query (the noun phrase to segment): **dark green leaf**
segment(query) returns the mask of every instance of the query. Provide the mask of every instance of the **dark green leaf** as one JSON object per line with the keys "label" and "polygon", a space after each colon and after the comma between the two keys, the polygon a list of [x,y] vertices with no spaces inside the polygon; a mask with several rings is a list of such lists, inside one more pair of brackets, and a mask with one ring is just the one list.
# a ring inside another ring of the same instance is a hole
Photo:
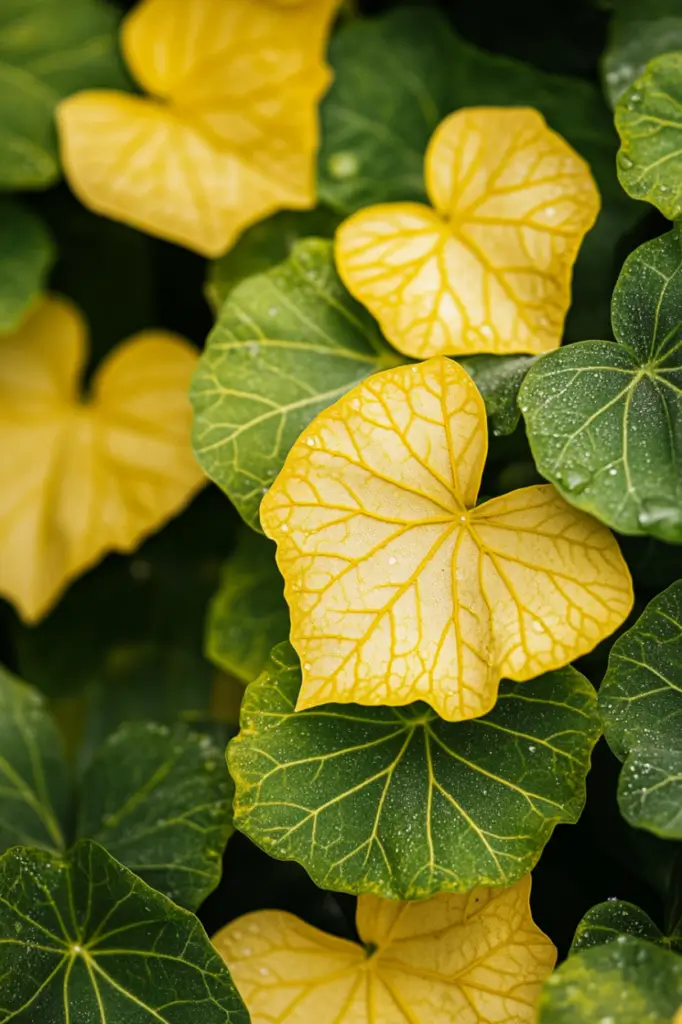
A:
{"label": "dark green leaf", "polygon": [[529,368],[535,361],[535,357],[523,355],[511,356],[477,355],[458,360],[472,378],[484,399],[487,414],[490,420],[494,434],[500,436],[511,434],[515,430],[520,418],[520,412],[517,402],[519,388]]}
{"label": "dark green leaf", "polygon": [[682,542],[682,323],[679,310],[682,299],[682,244],[679,232],[674,230],[632,252],[623,267],[612,301],[612,323],[617,342],[586,341],[565,347],[540,358],[529,371],[520,389],[519,402],[524,414],[530,446],[539,472],[559,489],[567,500],[592,514],[616,530],[628,534],[648,533],[667,541]]}
{"label": "dark green leaf", "polygon": [[210,264],[206,284],[206,294],[213,309],[217,312],[235,285],[245,278],[265,272],[289,257],[295,243],[301,238],[310,237],[332,238],[340,219],[338,215],[322,206],[310,211],[282,211],[246,230],[234,247],[224,256]]}
{"label": "dark green leaf", "polygon": [[19,844],[37,846],[53,851],[63,849],[65,845],[63,828],[68,818],[71,790],[60,736],[54,723],[37,692],[0,668],[0,851]]}
{"label": "dark green leaf", "polygon": [[[0,62],[0,186],[3,190],[42,187],[52,184],[59,176],[56,133],[53,122],[53,113],[58,98],[51,89],[20,68]],[[0,14],[0,33],[2,23]]]}
{"label": "dark green leaf", "polygon": [[222,855],[232,828],[232,784],[225,766],[223,750],[209,734],[200,735],[180,723],[172,727],[147,723],[126,723],[105,741],[86,771],[82,783],[78,825],[78,836],[94,839],[141,878],[179,904],[194,910],[220,881]]}
{"label": "dark green leaf", "polygon": [[278,473],[292,444],[315,415],[372,372],[402,361],[383,341],[373,319],[346,291],[335,272],[331,242],[309,238],[296,244],[289,259],[276,268],[242,281],[229,295],[203,355],[190,392],[195,411],[194,448],[203,469],[225,491],[248,524],[260,530],[258,512],[262,496]]}
{"label": "dark green leaf", "polygon": [[467,891],[479,884],[506,885],[516,881],[535,864],[556,823],[576,821],[585,800],[585,781],[592,748],[600,733],[594,691],[585,678],[570,667],[522,684],[503,683],[495,709],[483,718],[452,724],[439,719],[431,709],[420,703],[401,708],[334,705],[293,713],[301,679],[299,662],[287,643],[276,648],[262,677],[248,687],[242,708],[241,732],[228,748],[229,767],[235,781],[235,825],[272,856],[299,861],[318,885],[340,891],[376,893],[388,898],[418,899],[440,891]]}
{"label": "dark green leaf", "polygon": [[653,10],[650,3],[643,4],[638,1],[637,9],[629,15],[615,15],[610,26],[608,45],[602,59],[602,69],[605,91],[613,107],[619,98],[645,71],[647,63],[654,58],[665,53],[682,49],[682,20],[679,0],[668,0],[669,9],[664,15]]}
{"label": "dark green leaf", "polygon": [[629,195],[636,199],[645,200],[655,206],[670,220],[677,220],[682,214],[682,53],[674,52],[662,55],[649,63],[645,71],[620,98],[616,106],[615,123],[621,138],[621,147],[618,157],[618,174],[623,187]]}
{"label": "dark green leaf", "polygon": [[671,1024],[673,1016],[682,1002],[682,958],[653,944],[631,937],[622,936],[616,941],[580,952],[570,957],[547,981],[540,1001],[539,1024],[653,1024]]}
{"label": "dark green leaf", "polygon": [[275,561],[275,545],[264,537],[244,528],[240,532],[235,551],[224,564],[221,584],[210,605],[206,638],[206,655],[217,665],[246,682],[255,679],[264,668],[272,648],[288,636],[290,627],[288,608],[283,595],[283,582]]}
{"label": "dark green leaf", "polygon": [[34,1024],[197,1024],[248,1024],[249,1018],[223,962],[211,945],[198,919],[152,889],[95,843],[82,840],[63,861],[42,851],[16,848],[0,858],[0,942],[3,948],[0,1023]]}
{"label": "dark green leaf", "polygon": [[619,900],[610,900],[592,907],[584,916],[577,927],[571,948],[572,952],[608,944],[625,935],[654,942],[667,947],[667,941],[664,935],[645,912],[633,904]]}
{"label": "dark green leaf", "polygon": [[18,203],[7,199],[0,199],[0,331],[7,332],[17,328],[33,302],[41,292],[48,271],[54,259],[55,253],[52,239],[40,219]]}

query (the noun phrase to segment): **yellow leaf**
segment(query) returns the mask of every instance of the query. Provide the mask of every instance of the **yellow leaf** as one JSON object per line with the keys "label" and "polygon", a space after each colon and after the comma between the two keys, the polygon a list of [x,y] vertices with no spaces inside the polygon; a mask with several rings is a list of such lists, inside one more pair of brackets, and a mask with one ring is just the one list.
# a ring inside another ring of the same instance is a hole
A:
{"label": "yellow leaf", "polygon": [[286,581],[285,594],[291,610],[291,641],[301,659],[303,680],[297,707],[301,709],[332,702],[398,706],[422,699],[450,722],[483,715],[494,705],[501,677],[522,681],[565,665],[588,651],[621,624],[632,606],[632,582],[614,537],[603,525],[565,503],[551,485],[531,486],[475,506],[487,448],[486,415],[482,399],[469,375],[455,362],[439,356],[421,364],[390,369],[367,379],[313,421],[290,451],[282,471],[260,506],[263,529],[278,544],[277,561]]}
{"label": "yellow leaf", "polygon": [[341,224],[336,236],[336,256],[339,272],[348,289],[377,319],[385,336],[400,352],[419,359],[441,354],[543,352],[559,346],[571,294],[572,267],[584,236],[596,219],[601,200],[587,165],[563,139],[548,128],[542,116],[533,109],[470,108],[447,117],[435,131],[428,148],[425,166],[427,191],[434,208],[415,203],[377,205],[360,211]]}
{"label": "yellow leaf", "polygon": [[45,298],[16,333],[0,336],[0,449],[3,453],[0,480],[0,592],[16,604],[25,621],[34,622],[47,612],[69,582],[110,550],[129,551],[180,509],[205,482],[190,447],[191,411],[186,391],[198,357],[193,347],[177,336],[161,331],[146,331],[121,344],[102,364],[86,400],[77,391],[87,357],[86,327],[77,309],[64,298]]}
{"label": "yellow leaf", "polygon": [[512,887],[503,889],[478,888],[464,895],[441,894],[417,903],[401,903],[370,896],[359,896],[356,928],[365,947],[325,934],[289,914],[275,910],[252,913],[226,926],[212,940],[225,960],[255,1024],[491,1024],[534,1024],[540,987],[553,969],[556,953],[553,943],[534,925],[529,908],[530,875]]}
{"label": "yellow leaf", "polygon": [[150,95],[148,99],[108,90],[85,91],[61,102],[57,116],[65,174],[78,197],[92,209],[213,257],[224,253],[246,227],[280,208],[310,208],[316,201],[315,157],[318,145],[317,104],[330,79],[323,57],[326,38],[338,0],[319,0],[293,5],[259,0],[142,0],[125,21],[122,36],[124,55],[134,76]]}

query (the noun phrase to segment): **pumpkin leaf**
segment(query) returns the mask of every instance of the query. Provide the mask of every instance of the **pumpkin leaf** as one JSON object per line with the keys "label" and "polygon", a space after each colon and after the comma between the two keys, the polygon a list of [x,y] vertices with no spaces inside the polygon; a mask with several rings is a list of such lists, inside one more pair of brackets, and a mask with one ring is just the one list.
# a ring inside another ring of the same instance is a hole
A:
{"label": "pumpkin leaf", "polygon": [[466,895],[443,894],[409,905],[362,895],[358,901],[357,927],[362,945],[328,935],[289,914],[277,911],[260,911],[233,921],[212,939],[227,964],[255,1021],[278,1017],[293,1022],[314,1021],[327,1024],[347,1018],[365,1024],[375,1020],[389,1020],[394,1024],[432,1024],[435,1020],[484,1019],[530,1024],[536,1020],[536,1002],[542,981],[551,973],[556,954],[553,945],[532,921],[528,902],[530,883],[528,876],[512,888],[492,890],[481,887]]}
{"label": "pumpkin leaf", "polygon": [[340,220],[338,215],[322,206],[310,211],[282,211],[248,228],[229,252],[209,265],[205,292],[213,309],[218,314],[224,301],[235,286],[245,278],[264,273],[288,258],[299,239],[310,237],[331,238]]}
{"label": "pumpkin leaf", "polygon": [[53,183],[59,176],[57,141],[53,123],[55,107],[60,99],[76,90],[93,86],[126,87],[127,80],[119,61],[116,42],[117,13],[111,6],[99,0],[70,0],[66,6],[57,0],[3,0],[0,12],[0,185],[3,189],[41,188]]}
{"label": "pumpkin leaf", "polygon": [[209,609],[206,638],[206,655],[212,662],[246,682],[255,679],[265,667],[271,649],[289,634],[289,613],[283,594],[283,582],[276,565],[274,545],[265,538],[246,528],[239,532],[236,548],[224,564],[221,586],[214,596]]}
{"label": "pumpkin leaf", "polygon": [[297,709],[333,702],[396,706],[422,699],[450,722],[484,715],[495,704],[500,678],[522,681],[567,664],[593,647],[625,620],[632,603],[631,581],[614,538],[595,521],[571,509],[550,486],[530,486],[476,505],[488,443],[484,402],[466,371],[448,359],[436,358],[420,364],[387,370],[370,378],[318,416],[295,443],[280,474],[262,502],[261,519],[266,534],[278,543],[277,558],[291,615],[291,641],[301,660],[304,676]]}
{"label": "pumpkin leaf", "polygon": [[651,943],[623,935],[613,942],[584,950],[568,958],[546,982],[540,1001],[538,1024],[590,1024],[611,1020],[620,1024],[671,1024],[673,1016],[682,1002],[682,958]]}
{"label": "pumpkin leaf", "polygon": [[446,724],[421,702],[403,709],[332,706],[294,713],[301,681],[300,664],[289,644],[276,647],[262,677],[248,687],[242,706],[241,731],[228,747],[228,764],[236,784],[235,825],[273,857],[298,860],[320,887],[406,900],[420,899],[441,891],[466,892],[480,884],[508,885],[532,869],[557,822],[576,822],[584,804],[591,749],[601,733],[592,686],[571,667],[523,684],[503,683],[494,711],[469,723]]}
{"label": "pumpkin leaf", "polygon": [[335,253],[339,274],[351,293],[371,311],[389,342],[405,354],[419,359],[441,354],[542,352],[559,346],[570,301],[572,269],[583,237],[592,226],[599,211],[599,196],[586,162],[531,109],[474,108],[453,113],[439,125],[429,143],[425,163],[426,188],[432,207],[413,203],[382,204],[358,211],[342,224],[336,235]]}
{"label": "pumpkin leaf", "polygon": [[309,208],[315,205],[314,161],[318,143],[317,103],[329,82],[329,72],[323,60],[326,38],[338,0],[284,7],[262,0],[236,5],[210,0],[188,6],[181,0],[145,0],[126,17],[121,37],[126,63],[150,98],[97,90],[76,95],[59,104],[58,122],[65,172],[73,190],[89,208],[214,258],[229,250],[243,229],[281,208]]}
{"label": "pumpkin leaf", "polygon": [[71,791],[61,737],[39,694],[0,667],[0,853],[15,845],[37,846],[55,853],[65,848],[64,830],[68,815]]}
{"label": "pumpkin leaf", "polygon": [[607,740],[616,755],[625,762],[620,778],[618,796],[621,813],[632,826],[647,829],[664,838],[682,839],[682,741],[680,737],[680,721],[682,717],[682,693],[679,682],[682,665],[682,581],[678,581],[652,600],[635,624],[615,642],[610,654],[608,669],[600,690],[599,701]]}
{"label": "pumpkin leaf", "polygon": [[584,916],[577,927],[571,948],[571,953],[607,944],[627,935],[668,947],[668,941],[661,931],[644,911],[635,905],[621,900],[610,900],[592,907]]}
{"label": "pumpkin leaf", "polygon": [[682,334],[678,309],[682,298],[682,239],[677,229],[636,249],[625,262],[613,296],[612,319],[616,342],[588,341],[573,344],[543,357],[529,370],[518,395],[531,448],[539,473],[554,484],[567,500],[624,534],[649,534],[667,541],[682,542]]}
{"label": "pumpkin leaf", "polygon": [[8,199],[0,199],[0,222],[3,230],[0,239],[0,333],[17,329],[42,289],[47,275],[55,256],[54,246],[50,235],[40,219],[20,204]]}
{"label": "pumpkin leaf", "polygon": [[46,613],[69,582],[110,550],[129,551],[183,506],[205,481],[193,458],[189,441],[190,408],[185,394],[196,359],[196,351],[182,339],[164,332],[143,332],[118,348],[101,366],[86,404],[76,391],[86,357],[86,328],[78,312],[66,299],[46,298],[15,333],[0,337],[0,447],[12,456],[3,461],[3,503],[0,509],[0,591],[15,603],[25,621],[34,622]]}
{"label": "pumpkin leaf", "polygon": [[221,748],[210,735],[196,733],[183,724],[169,726],[146,723],[126,723],[110,736],[94,757],[82,780],[77,834],[95,840],[142,879],[180,905],[195,910],[220,881],[222,855],[232,828],[231,813],[232,789]]}
{"label": "pumpkin leaf", "polygon": [[367,375],[396,361],[395,354],[386,346],[369,314],[347,294],[335,271],[331,242],[309,238],[296,244],[288,260],[269,271],[241,282],[229,295],[199,363],[190,392],[195,414],[193,441],[196,455],[205,472],[225,491],[250,527],[259,529],[259,508],[263,495],[279,471],[292,444],[315,415]]}
{"label": "pumpkin leaf", "polygon": [[86,1019],[108,1024],[149,1024],[161,1022],[195,1024],[198,1015],[205,1024],[248,1024],[248,1016],[226,968],[211,946],[197,918],[151,888],[96,844],[84,839],[63,860],[43,851],[15,847],[0,858],[0,885],[5,896],[0,905],[0,941],[3,945],[3,997],[0,1021],[49,1021],[54,1024]]}

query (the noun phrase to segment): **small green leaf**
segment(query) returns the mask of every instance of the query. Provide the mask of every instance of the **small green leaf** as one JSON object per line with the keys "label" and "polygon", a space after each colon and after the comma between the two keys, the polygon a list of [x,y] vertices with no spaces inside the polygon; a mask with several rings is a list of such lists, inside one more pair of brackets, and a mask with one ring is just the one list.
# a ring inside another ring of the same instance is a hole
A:
{"label": "small green leaf", "polygon": [[40,219],[20,204],[8,199],[0,199],[0,332],[10,332],[18,327],[35,298],[40,294],[48,271],[54,259],[55,251],[51,237]]}
{"label": "small green leaf", "polygon": [[576,930],[571,948],[572,953],[613,942],[621,936],[626,935],[656,943],[665,947],[668,943],[664,935],[645,912],[635,905],[622,900],[610,900],[594,906],[584,915]]}
{"label": "small green leaf", "polygon": [[540,474],[555,485],[569,502],[589,512],[617,531],[628,534],[648,533],[668,542],[682,542],[682,325],[679,312],[682,299],[682,239],[677,229],[636,249],[626,260],[613,295],[612,322],[617,342],[586,341],[566,346],[539,359],[527,374],[518,395],[532,452]]}
{"label": "small green leaf", "polygon": [[378,894],[393,899],[419,899],[441,891],[465,892],[478,885],[510,885],[533,867],[556,824],[576,821],[583,806],[590,752],[600,733],[592,685],[571,667],[522,684],[503,683],[495,709],[483,718],[453,724],[444,722],[421,702],[401,708],[334,705],[293,713],[301,681],[300,666],[292,648],[286,643],[275,649],[263,676],[248,687],[242,708],[241,733],[228,747],[228,763],[235,782],[235,825],[272,856],[299,861],[319,886],[341,891]]}
{"label": "small green leaf", "polygon": [[33,845],[53,851],[63,849],[65,845],[63,828],[68,816],[71,788],[60,735],[41,698],[36,691],[0,668],[0,853],[13,845]]}
{"label": "small green leaf", "polygon": [[660,55],[682,49],[682,19],[678,0],[669,0],[668,10],[664,12],[652,10],[651,3],[643,4],[638,1],[636,11],[619,13],[613,17],[610,27],[608,44],[602,59],[602,73],[605,91],[610,102],[613,107],[626,90],[644,73],[648,62]]}
{"label": "small green leaf", "polygon": [[153,887],[180,905],[194,910],[220,881],[222,854],[232,829],[231,808],[233,786],[226,770],[222,750],[210,735],[195,733],[180,723],[172,727],[147,723],[128,723],[119,728],[100,748],[83,777],[77,834],[94,840]]}
{"label": "small green leaf", "polygon": [[248,277],[265,272],[289,257],[295,243],[300,239],[307,237],[331,238],[341,219],[338,215],[323,207],[308,211],[281,211],[246,230],[237,243],[227,254],[209,265],[205,292],[213,309],[218,312],[231,290],[242,280]]}
{"label": "small green leaf", "polygon": [[666,53],[651,61],[644,72],[621,97],[616,106],[615,121],[621,140],[621,148],[618,155],[618,175],[623,188],[633,198],[647,201],[656,207],[670,220],[677,220],[682,214],[682,52]]}
{"label": "small green leaf", "polygon": [[535,361],[535,357],[523,355],[506,356],[486,355],[477,355],[460,359],[460,363],[474,381],[484,400],[487,414],[491,422],[493,433],[497,436],[509,435],[516,429],[521,415],[517,402],[519,388],[529,369]]}
{"label": "small green leaf", "polygon": [[105,1024],[248,1024],[249,1017],[221,958],[215,952],[197,918],[145,884],[96,844],[84,839],[62,860],[39,850],[15,848],[0,858],[0,943],[3,947],[0,1022],[70,1024],[89,1021]]}
{"label": "small green leaf", "polygon": [[277,475],[292,444],[314,417],[370,373],[402,361],[384,342],[373,319],[347,292],[335,272],[331,242],[310,238],[296,244],[288,260],[269,271],[244,280],[230,293],[202,357],[190,392],[195,414],[193,444],[200,463],[208,475],[225,491],[252,529],[260,529],[258,512],[262,496]]}
{"label": "small green leaf", "polygon": [[619,807],[625,819],[633,826],[646,829],[663,838],[672,839],[682,839],[682,741],[678,741],[678,749],[668,749],[639,745],[632,750],[624,765],[619,779],[618,794]]}
{"label": "small green leaf", "polygon": [[283,580],[275,563],[275,544],[249,529],[242,529],[239,534],[236,548],[224,564],[221,585],[211,602],[207,625],[206,656],[217,665],[246,682],[255,679],[264,668],[272,648],[288,636],[290,627],[288,608],[283,595]]}
{"label": "small green leaf", "polygon": [[616,941],[580,952],[570,957],[547,981],[540,999],[539,1024],[649,1024],[670,1024],[682,1001],[682,957],[637,938],[622,936]]}
{"label": "small green leaf", "polygon": [[[53,90],[20,68],[0,62],[0,187],[4,190],[47,187],[59,178],[56,134],[53,122],[54,108],[58,98]],[[0,32],[2,32],[2,22],[0,16]]]}

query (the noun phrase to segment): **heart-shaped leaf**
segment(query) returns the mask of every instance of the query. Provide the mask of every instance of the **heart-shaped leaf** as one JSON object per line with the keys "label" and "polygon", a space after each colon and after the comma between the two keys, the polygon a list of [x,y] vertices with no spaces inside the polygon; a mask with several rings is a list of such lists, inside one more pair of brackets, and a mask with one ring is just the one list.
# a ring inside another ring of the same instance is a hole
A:
{"label": "heart-shaped leaf", "polygon": [[289,259],[269,272],[246,279],[230,293],[202,356],[192,385],[191,396],[195,411],[194,444],[197,457],[207,473],[228,495],[250,527],[259,529],[258,509],[264,493],[277,475],[292,444],[313,417],[365,376],[398,360],[381,337],[372,318],[350,297],[335,273],[331,242],[313,239],[297,243]]}
{"label": "heart-shaped leaf", "polygon": [[587,680],[570,667],[526,684],[503,683],[494,711],[469,723],[446,724],[421,702],[400,710],[326,705],[319,709],[294,713],[301,680],[300,664],[288,643],[275,648],[264,674],[247,689],[241,712],[241,733],[228,747],[229,769],[236,783],[235,825],[275,858],[298,860],[321,887],[357,893],[371,892],[392,899],[420,899],[441,891],[465,892],[480,884],[505,885],[516,881],[533,867],[557,822],[576,822],[583,806],[591,750],[600,734],[595,692]]}
{"label": "heart-shaped leaf", "polygon": [[682,216],[682,188],[679,181],[682,168],[682,52],[665,53],[651,61],[644,72],[621,97],[616,105],[615,122],[622,142],[618,157],[618,172],[621,183],[628,194],[636,199],[645,200],[655,206],[670,220],[675,220]]}
{"label": "heart-shaped leaf", "polygon": [[541,997],[538,1024],[593,1024],[611,1021],[615,1024],[673,1024],[672,1019],[682,1002],[682,957],[648,942],[623,935],[613,942],[583,951],[570,957],[546,983]]}
{"label": "heart-shaped leaf", "polygon": [[85,1020],[106,1024],[197,1024],[248,1024],[248,1015],[221,958],[215,952],[197,918],[145,884],[96,844],[84,839],[63,860],[43,851],[18,848],[8,851],[0,860],[0,940],[3,950],[3,989],[0,1022],[44,1021],[53,1024],[72,1024]]}
{"label": "heart-shaped leaf", "polygon": [[500,1024],[534,1024],[540,986],[551,971],[557,954],[552,944],[532,921],[529,905],[529,876],[510,889],[479,889],[462,896],[444,894],[408,905],[364,895],[358,900],[357,927],[362,945],[328,935],[289,914],[266,910],[237,919],[213,937],[214,944],[227,963],[255,1021],[283,1020],[294,1024],[351,1021],[355,1024],[434,1024],[440,1022],[496,1021]]}
{"label": "heart-shaped leaf", "polygon": [[619,805],[624,816],[634,827],[645,828],[665,838],[682,839],[682,674],[682,580],[653,599],[633,627],[616,640],[610,653],[609,666],[600,690],[599,701],[607,740],[616,755],[625,762],[619,782]]}
{"label": "heart-shaped leaf", "polygon": [[186,394],[197,352],[181,338],[159,331],[142,333],[116,349],[100,368],[87,403],[78,393],[78,383],[87,358],[85,326],[77,310],[65,299],[45,298],[16,333],[0,336],[0,447],[5,453],[0,478],[3,496],[0,511],[0,592],[13,601],[26,621],[35,621],[47,612],[71,580],[111,550],[128,551],[182,507],[205,482],[189,447],[190,409]]}
{"label": "heart-shaped leaf", "polygon": [[540,113],[529,108],[473,108],[453,113],[439,125],[429,143],[425,163],[426,187],[431,206],[413,203],[382,204],[358,211],[341,225],[336,235],[335,254],[340,275],[350,292],[374,314],[386,338],[401,352],[419,359],[440,354],[542,352],[559,346],[570,301],[572,268],[584,235],[592,227],[599,209],[599,195],[587,165],[560,136],[549,129]]}
{"label": "heart-shaped leaf", "polygon": [[613,536],[592,519],[573,511],[551,486],[530,486],[476,505],[487,448],[487,421],[482,398],[468,374],[456,363],[443,357],[375,374],[317,417],[295,444],[261,507],[262,528],[278,545],[277,557],[291,614],[291,641],[302,661],[303,683],[297,705],[299,709],[331,702],[399,706],[423,699],[449,722],[485,714],[494,705],[501,677],[522,681],[564,665],[593,647],[625,620],[632,603],[631,580]]}
{"label": "heart-shaped leaf", "polygon": [[209,611],[206,636],[206,654],[214,663],[246,682],[255,679],[264,668],[272,648],[289,635],[289,615],[283,592],[283,581],[276,565],[274,547],[266,538],[244,528],[239,534],[235,550],[224,564],[221,586],[213,598]]}
{"label": "heart-shaped leaf", "polygon": [[183,724],[168,726],[149,723],[126,723],[108,738],[90,763],[82,782],[78,818],[78,835],[93,839],[153,887],[180,905],[194,910],[217,885],[221,874],[221,859],[232,828],[232,786],[218,742],[209,735],[196,733]]}
{"label": "heart-shaped leaf", "polygon": [[610,900],[593,906],[584,916],[576,929],[571,948],[572,953],[614,942],[622,936],[631,936],[668,947],[668,941],[661,931],[646,913],[636,905],[620,900]]}
{"label": "heart-shaped leaf", "polygon": [[326,39],[338,0],[326,0],[285,7],[263,0],[236,4],[213,0],[188,5],[180,0],[150,0],[137,6],[124,21],[122,43],[127,64],[150,98],[107,91],[83,92],[60,103],[58,122],[65,172],[73,190],[89,208],[215,258],[230,249],[243,229],[281,208],[305,209],[315,206],[315,159],[318,142],[317,104],[330,79],[324,59]]}
{"label": "heart-shaped leaf", "polygon": [[0,221],[2,228],[0,239],[0,333],[16,329],[41,291],[55,254],[53,242],[49,233],[39,218],[18,203],[8,199],[0,199]]}
{"label": "heart-shaped leaf", "polygon": [[538,360],[528,373],[520,389],[519,402],[525,418],[528,437],[537,468],[571,502],[624,534],[650,533],[663,540],[682,542],[682,331],[679,312],[682,299],[682,237],[677,229],[636,249],[626,260],[612,299],[612,320],[616,342],[587,341],[567,346]]}

